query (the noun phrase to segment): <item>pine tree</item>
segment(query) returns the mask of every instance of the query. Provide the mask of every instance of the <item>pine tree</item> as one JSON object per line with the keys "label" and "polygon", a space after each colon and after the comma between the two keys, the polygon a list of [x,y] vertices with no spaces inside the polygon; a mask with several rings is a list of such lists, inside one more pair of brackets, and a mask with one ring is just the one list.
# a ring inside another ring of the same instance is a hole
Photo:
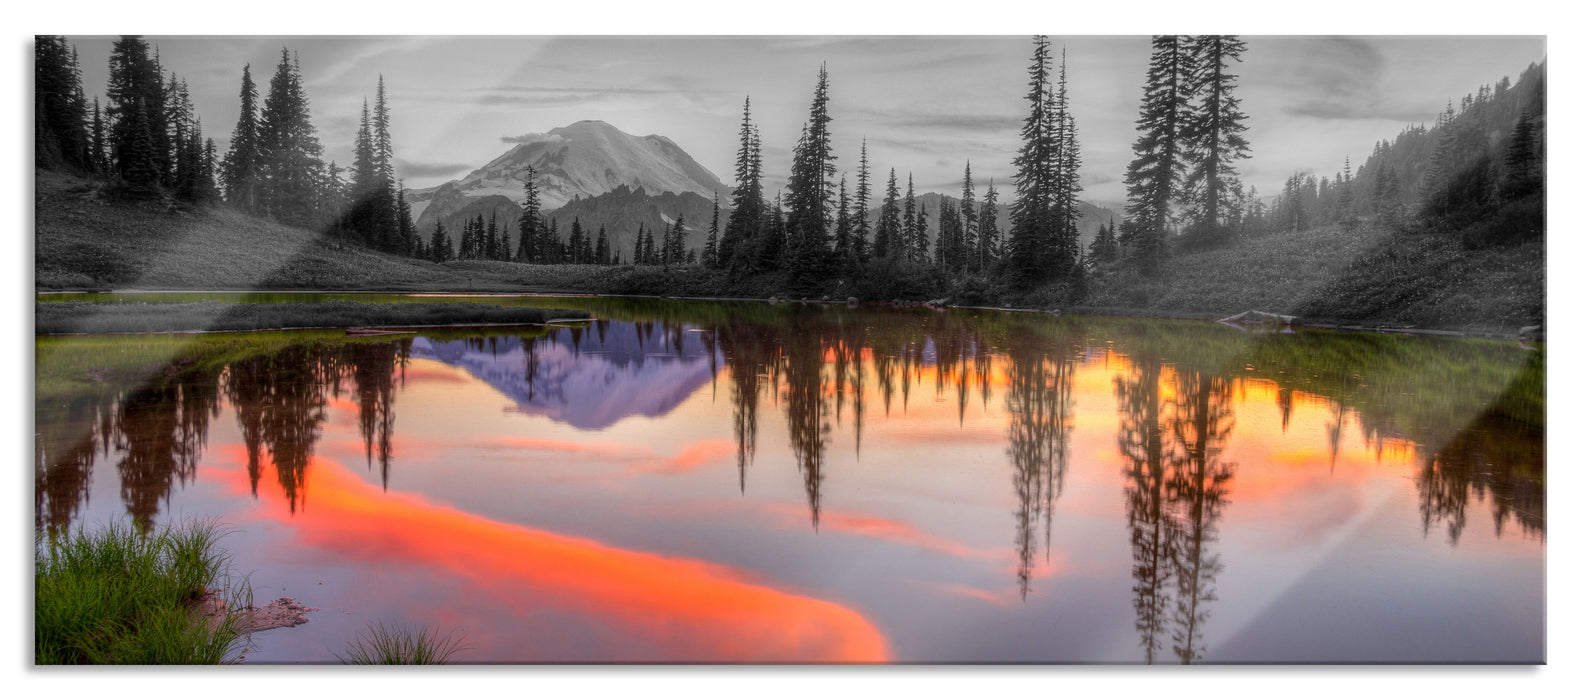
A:
{"label": "pine tree", "polygon": [[817,280],[825,274],[824,266],[829,247],[830,204],[833,197],[833,177],[836,171],[829,126],[832,119],[828,113],[828,70],[822,64],[803,138],[794,154],[792,171],[788,182],[787,243],[790,284],[796,290],[805,292],[813,288]]}
{"label": "pine tree", "polygon": [[445,228],[442,222],[436,221],[435,228],[428,247],[431,254],[431,259],[435,262],[442,263],[448,261],[451,256],[451,243],[446,233]]}
{"label": "pine tree", "polygon": [[875,235],[874,258],[884,260],[896,260],[900,255],[901,248],[902,222],[895,168],[891,168],[885,198],[882,204]]}
{"label": "pine tree", "polygon": [[902,208],[901,230],[897,241],[898,255],[902,260],[911,261],[915,259],[917,222],[917,207],[916,203],[913,176],[909,173],[908,184],[904,198]]}
{"label": "pine tree", "polygon": [[1050,168],[1052,226],[1050,232],[1052,239],[1047,247],[1044,261],[1045,273],[1063,276],[1080,267],[1078,260],[1081,255],[1078,224],[1081,215],[1078,196],[1081,190],[1079,173],[1081,161],[1075,121],[1069,108],[1066,53],[1063,48],[1056,89],[1051,93],[1046,113],[1051,121],[1050,135],[1055,147]]}
{"label": "pine tree", "polygon": [[685,238],[687,229],[685,225],[684,214],[678,213],[675,223],[665,236],[664,264],[680,264],[684,261],[685,253]]}
{"label": "pine tree", "polygon": [[868,261],[870,244],[868,214],[871,195],[870,168],[867,153],[865,137],[862,142],[856,189],[853,203],[854,209],[853,213],[851,255],[853,263],[864,263]]}
{"label": "pine tree", "polygon": [[400,250],[399,229],[397,218],[396,186],[393,161],[393,145],[390,133],[390,110],[384,80],[382,74],[378,78],[372,124],[372,143],[374,174],[373,190],[370,194],[372,219],[375,243],[379,249],[392,252]]}
{"label": "pine tree", "polygon": [[750,96],[744,102],[743,115],[739,135],[740,140],[736,162],[736,188],[733,195],[732,208],[720,245],[721,266],[730,269],[733,275],[739,277],[755,270],[760,256],[757,249],[761,244],[764,215],[764,195],[762,185],[762,162],[757,130],[751,121]]}
{"label": "pine tree", "polygon": [[979,227],[974,185],[969,161],[966,165],[964,172],[962,193],[960,203],[961,228],[959,245],[960,251],[959,272],[976,272],[980,270],[981,261],[978,254],[979,249],[978,236]]}
{"label": "pine tree", "polygon": [[542,263],[542,241],[543,233],[541,227],[542,213],[536,171],[530,164],[524,176],[524,195],[522,203],[522,212],[518,221],[518,246],[516,257],[518,261],[532,263]]}
{"label": "pine tree", "polygon": [[155,156],[155,147],[150,120],[145,110],[140,107],[128,115],[126,128],[132,131],[133,138],[122,150],[117,162],[125,190],[135,196],[153,196],[159,193],[159,171]]}
{"label": "pine tree", "polygon": [[594,251],[594,263],[600,265],[611,265],[610,257],[611,253],[610,246],[605,227],[602,223],[598,230],[597,240]]}
{"label": "pine tree", "polygon": [[718,192],[714,196],[712,217],[708,236],[703,250],[702,263],[705,268],[715,269],[720,267],[719,240],[720,230],[719,223],[719,209]]}
{"label": "pine tree", "polygon": [[847,188],[847,179],[843,175],[839,185],[835,216],[835,258],[845,266],[855,260],[855,256],[852,251],[852,223],[849,211],[850,203]]}
{"label": "pine tree", "polygon": [[421,241],[414,223],[410,204],[404,196],[404,182],[400,182],[396,188],[397,196],[396,206],[399,236],[402,246],[400,251],[411,255],[418,256],[418,250],[421,246]]}
{"label": "pine tree", "polygon": [[1026,96],[1030,109],[1021,129],[1022,144],[1014,161],[1017,171],[1015,177],[1017,197],[1011,213],[1010,252],[1010,281],[1014,289],[1028,290],[1041,281],[1044,275],[1041,264],[1047,244],[1051,241],[1054,218],[1051,211],[1054,188],[1052,165],[1055,161],[1058,143],[1053,132],[1053,116],[1049,111],[1050,58],[1048,38],[1040,35],[1036,37],[1033,56],[1028,72],[1029,86]]}
{"label": "pine tree", "polygon": [[991,178],[978,217],[979,224],[978,254],[980,261],[980,269],[988,269],[1001,257],[1001,240],[997,223],[998,211],[998,194]]}
{"label": "pine tree", "polygon": [[911,243],[910,247],[912,260],[917,263],[926,265],[929,261],[928,236],[929,219],[926,204],[919,203],[918,209],[910,236]]}
{"label": "pine tree", "polygon": [[111,167],[108,152],[107,133],[99,100],[95,96],[93,104],[91,139],[92,172],[99,177],[109,176]]}
{"label": "pine tree", "polygon": [[1509,136],[1503,161],[1503,170],[1499,188],[1501,197],[1507,201],[1519,199],[1542,189],[1544,180],[1543,165],[1538,146],[1537,129],[1531,112],[1524,111]]}
{"label": "pine tree", "polygon": [[317,173],[323,168],[319,159],[322,149],[310,119],[308,101],[302,89],[300,74],[287,49],[282,49],[281,57],[264,102],[259,123],[259,149],[262,156],[260,171],[263,187],[264,212],[286,225],[313,227],[319,223],[322,214],[318,210]]}
{"label": "pine tree", "polygon": [[163,162],[169,152],[164,121],[164,92],[160,69],[156,60],[149,56],[149,45],[139,36],[122,36],[113,44],[109,61],[109,79],[106,89],[108,104],[106,111],[110,120],[110,154],[118,175],[130,190],[143,194],[156,193],[167,169]]}
{"label": "pine tree", "polygon": [[[83,95],[75,50],[62,36],[38,36],[35,40],[35,76],[34,91],[35,137],[35,163],[37,167],[51,168],[60,167],[81,173],[95,172],[96,160],[92,153],[85,99]],[[95,105],[95,121],[99,119],[96,100]]]}
{"label": "pine tree", "polygon": [[256,214],[261,212],[260,176],[258,170],[261,158],[259,150],[257,90],[250,73],[250,64],[246,64],[243,70],[240,97],[241,108],[237,123],[232,132],[230,148],[221,167],[221,180],[223,184],[225,201],[246,213]]}
{"label": "pine tree", "polygon": [[1234,161],[1247,158],[1249,145],[1245,137],[1247,115],[1240,111],[1240,100],[1234,95],[1237,76],[1229,72],[1231,62],[1240,62],[1246,44],[1232,35],[1202,35],[1191,38],[1188,49],[1194,69],[1191,91],[1200,101],[1189,113],[1181,134],[1191,161],[1191,169],[1186,178],[1192,232],[1205,242],[1216,243],[1226,240],[1224,209],[1231,205],[1238,182]]}
{"label": "pine tree", "polygon": [[1129,164],[1125,179],[1128,199],[1120,240],[1128,259],[1145,272],[1157,269],[1165,253],[1166,236],[1172,222],[1171,205],[1181,197],[1186,174],[1185,146],[1182,131],[1189,116],[1193,71],[1187,38],[1173,35],[1155,35],[1152,42],[1153,48],[1137,125],[1140,133],[1133,147],[1135,157]]}

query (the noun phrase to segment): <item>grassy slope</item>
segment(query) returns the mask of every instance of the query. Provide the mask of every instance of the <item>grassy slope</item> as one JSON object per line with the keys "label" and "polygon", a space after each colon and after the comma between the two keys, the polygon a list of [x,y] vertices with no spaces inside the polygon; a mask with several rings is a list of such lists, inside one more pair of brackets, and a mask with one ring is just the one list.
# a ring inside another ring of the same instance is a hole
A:
{"label": "grassy slope", "polygon": [[1544,245],[1541,240],[1504,248],[1464,250],[1454,235],[1427,234],[1392,236],[1365,225],[1351,231],[1335,226],[1267,236],[1231,249],[1188,252],[1172,257],[1159,275],[1146,277],[1124,269],[1101,270],[1091,278],[1085,310],[1139,312],[1171,316],[1221,317],[1248,310],[1297,315],[1311,321],[1336,321],[1443,328],[1475,327],[1512,329],[1541,322],[1544,304]]}
{"label": "grassy slope", "polygon": [[452,278],[444,267],[327,242],[313,232],[274,224],[221,208],[176,208],[157,202],[128,203],[108,200],[86,181],[60,174],[36,171],[35,256],[36,286],[42,290],[116,287],[217,289],[298,288],[399,288],[437,283]]}
{"label": "grassy slope", "polygon": [[475,303],[413,303],[375,304],[341,301],[301,303],[235,304],[213,301],[178,303],[107,303],[62,301],[35,303],[35,332],[40,333],[138,333],[192,331],[247,331],[290,328],[413,327],[476,324],[539,324],[552,319],[586,318],[587,312],[575,310],[556,310]]}

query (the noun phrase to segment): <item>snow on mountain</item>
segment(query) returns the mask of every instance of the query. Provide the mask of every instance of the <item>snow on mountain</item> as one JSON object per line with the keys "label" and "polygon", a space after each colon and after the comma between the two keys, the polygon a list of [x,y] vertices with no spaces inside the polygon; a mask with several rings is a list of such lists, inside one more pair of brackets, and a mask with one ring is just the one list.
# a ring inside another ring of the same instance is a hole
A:
{"label": "snow on mountain", "polygon": [[577,199],[605,194],[623,186],[654,194],[691,192],[709,200],[717,192],[725,195],[730,191],[713,173],[701,165],[671,140],[660,135],[632,136],[603,121],[585,120],[541,134],[525,135],[505,153],[461,179],[430,188],[410,190],[406,193],[421,231],[432,227],[434,221],[457,213],[472,201],[497,194],[519,204],[523,198],[525,171],[530,165],[537,170],[541,207],[546,211],[556,210]]}

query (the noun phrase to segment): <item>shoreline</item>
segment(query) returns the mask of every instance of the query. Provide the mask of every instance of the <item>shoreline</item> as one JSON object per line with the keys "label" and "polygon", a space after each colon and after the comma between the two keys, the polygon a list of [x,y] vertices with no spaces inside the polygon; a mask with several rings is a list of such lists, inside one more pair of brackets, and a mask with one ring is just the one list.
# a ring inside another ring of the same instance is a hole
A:
{"label": "shoreline", "polygon": [[[393,295],[439,298],[527,298],[532,297],[642,299],[734,303],[802,304],[828,306],[851,306],[849,301],[777,298],[623,294],[552,290],[488,291],[473,292],[449,290],[420,291],[363,289],[351,290],[259,289],[116,289],[112,290],[35,290],[35,298],[56,295],[103,294],[129,295],[150,294],[314,294]],[[1526,326],[1513,329],[1464,326],[1460,328],[1383,325],[1347,319],[1306,319],[1296,317],[1286,324],[1264,323],[1248,324],[1256,328],[1311,328],[1329,330],[1429,337],[1474,338],[1515,341],[1547,339],[1542,326]],[[1225,316],[1207,312],[1170,312],[1141,309],[1091,309],[1080,307],[1072,311],[946,304],[929,301],[892,301],[860,302],[856,305],[884,306],[896,308],[926,308],[1045,314],[1057,316],[1089,316],[1168,320],[1187,320],[1220,323]],[[553,326],[559,323],[595,320],[591,316],[587,319],[554,319],[531,323],[462,323],[418,325],[299,326],[249,329],[48,333],[35,333],[36,336],[64,336],[142,334],[197,334],[208,333],[354,329],[364,328],[387,330],[515,326]],[[120,302],[80,302],[106,304]],[[1222,323],[1245,330],[1242,326]]]}

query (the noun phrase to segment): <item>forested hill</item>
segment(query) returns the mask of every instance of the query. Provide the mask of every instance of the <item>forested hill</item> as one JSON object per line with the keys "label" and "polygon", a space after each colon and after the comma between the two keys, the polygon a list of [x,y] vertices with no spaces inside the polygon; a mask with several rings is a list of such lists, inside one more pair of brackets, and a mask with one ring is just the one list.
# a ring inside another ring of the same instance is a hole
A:
{"label": "forested hill", "polygon": [[[1409,212],[1443,209],[1443,200],[1459,180],[1464,187],[1466,178],[1489,179],[1489,189],[1498,190],[1497,181],[1508,169],[1504,159],[1518,130],[1526,130],[1531,142],[1523,146],[1539,164],[1539,180],[1546,139],[1546,61],[1528,66],[1513,86],[1508,76],[1461,98],[1458,104],[1449,102],[1432,127],[1417,125],[1406,128],[1392,141],[1380,141],[1355,175],[1353,190],[1363,195],[1354,199],[1355,214],[1375,214],[1377,199],[1391,200]],[[1390,197],[1392,187],[1397,195]]]}

